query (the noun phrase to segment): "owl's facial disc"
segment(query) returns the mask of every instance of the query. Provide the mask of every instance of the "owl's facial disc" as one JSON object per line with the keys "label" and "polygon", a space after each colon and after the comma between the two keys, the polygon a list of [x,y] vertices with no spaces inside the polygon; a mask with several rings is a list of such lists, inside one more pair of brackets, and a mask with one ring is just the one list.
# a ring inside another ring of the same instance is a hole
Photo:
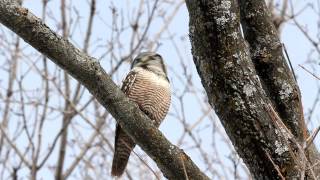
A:
{"label": "owl's facial disc", "polygon": [[146,52],[138,55],[134,60],[132,64],[131,68],[138,67],[140,67],[153,72],[162,76],[167,77],[167,73],[165,65],[162,58],[159,54],[152,52]]}

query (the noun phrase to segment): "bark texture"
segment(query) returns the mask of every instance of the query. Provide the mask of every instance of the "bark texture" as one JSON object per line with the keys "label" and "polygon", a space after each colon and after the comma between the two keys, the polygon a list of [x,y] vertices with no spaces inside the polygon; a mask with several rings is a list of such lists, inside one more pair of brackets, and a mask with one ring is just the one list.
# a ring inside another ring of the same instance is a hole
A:
{"label": "bark texture", "polygon": [[[226,130],[236,150],[243,159],[255,179],[273,179],[315,177],[319,174],[318,168],[310,167],[319,159],[317,150],[312,146],[312,153],[304,152],[303,148],[306,137],[306,130],[304,122],[299,89],[288,66],[282,53],[282,47],[265,5],[265,1],[261,0],[244,1],[222,0],[206,1],[186,0],[190,18],[189,29],[194,61],[211,105],[215,110]],[[242,19],[242,27],[246,39],[242,38],[240,23],[240,11]],[[305,170],[314,168],[313,172]]]}
{"label": "bark texture", "polygon": [[[295,79],[293,74],[287,64],[283,52],[282,44],[281,44],[278,31],[267,7],[264,1],[248,0],[239,0],[241,21],[245,38],[250,43],[250,51],[252,60],[259,76],[265,85],[265,90],[268,94],[281,118],[285,124],[299,142],[300,144],[304,144],[309,134],[305,124],[302,104],[300,90]],[[307,150],[307,157],[311,164],[315,164],[319,161],[320,157],[313,143]],[[315,166],[315,171],[320,172],[319,166]]]}
{"label": "bark texture", "polygon": [[244,32],[245,39],[247,40],[250,45],[250,53],[257,72],[261,80],[265,85],[265,90],[272,99],[274,105],[283,121],[301,143],[306,139],[306,131],[301,102],[300,91],[294,78],[286,62],[286,60],[282,52],[282,45],[278,36],[278,32],[273,23],[270,14],[264,1],[248,0],[240,0],[241,22]]}
{"label": "bark texture", "polygon": [[65,70],[77,80],[82,83],[113,116],[121,125],[124,129],[137,143],[157,164],[161,170],[168,179],[210,179],[204,175],[186,154],[182,150],[171,144],[155,126],[151,122],[145,114],[139,110],[138,106],[129,100],[121,91],[99,64],[98,60],[88,56],[76,48],[67,40],[57,35],[51,30],[39,19],[26,9],[14,4],[9,0],[0,0],[0,22],[7,27],[16,33],[28,43],[40,52],[48,57],[55,63]]}

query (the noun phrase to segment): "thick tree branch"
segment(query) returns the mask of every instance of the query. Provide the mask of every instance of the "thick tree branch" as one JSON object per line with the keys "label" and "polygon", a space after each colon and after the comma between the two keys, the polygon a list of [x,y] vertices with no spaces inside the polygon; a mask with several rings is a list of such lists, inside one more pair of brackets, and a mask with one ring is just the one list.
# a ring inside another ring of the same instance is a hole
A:
{"label": "thick tree branch", "polygon": [[[241,35],[240,26],[239,8],[235,2],[231,0],[213,1],[201,1],[187,0],[186,2],[190,17],[189,29],[192,46],[192,51],[197,69],[208,96],[209,102],[215,109],[237,151],[247,165],[253,175],[257,179],[280,179],[283,177],[290,179],[304,173],[305,169],[305,158],[302,146],[300,144],[282,122],[283,116],[278,116],[277,112],[278,106],[272,107],[273,101],[269,96],[269,92],[265,91],[264,78],[259,77],[260,73],[256,71],[250,55],[249,48],[245,41]],[[294,83],[290,71],[283,69],[289,82],[286,84]],[[301,114],[297,114],[296,121],[300,120]],[[293,94],[295,86],[290,86]],[[297,92],[294,98],[299,98]],[[300,110],[292,113],[300,113]],[[272,48],[280,49],[277,46]],[[301,133],[301,129],[296,131]],[[283,97],[288,94],[282,94]],[[284,81],[287,79],[280,79]]]}
{"label": "thick tree branch", "polygon": [[102,68],[97,60],[81,52],[68,41],[57,35],[44,24],[40,19],[36,17],[26,9],[16,5],[12,4],[10,0],[0,0],[0,22],[16,33],[32,46],[45,55],[83,84],[97,99],[113,116],[121,125],[125,130],[137,143],[157,164],[167,178],[172,179],[185,179],[185,171],[189,179],[210,179],[204,175],[185,153],[170,143],[156,127],[155,127],[144,113],[140,111],[136,104],[132,102],[121,92],[119,88],[111,79]]}
{"label": "thick tree branch", "polygon": [[[244,32],[245,38],[249,42],[250,46],[251,57],[259,76],[265,85],[265,89],[269,94],[280,116],[283,121],[293,134],[300,144],[305,144],[308,133],[305,123],[300,91],[291,71],[286,62],[286,60],[283,54],[282,47],[277,30],[271,17],[267,7],[265,1],[247,0],[239,0],[241,15],[241,21]],[[312,165],[316,163],[320,160],[320,156],[313,143],[308,149],[307,156]],[[320,171],[317,165],[314,170],[318,172]]]}
{"label": "thick tree branch", "polygon": [[265,89],[270,95],[279,114],[285,123],[300,142],[303,142],[306,138],[306,128],[304,120],[301,102],[300,91],[294,78],[287,64],[282,51],[282,45],[278,36],[278,32],[273,23],[265,1],[247,0],[239,0],[241,13],[241,21],[245,37],[250,45],[250,53],[258,74],[265,85]]}

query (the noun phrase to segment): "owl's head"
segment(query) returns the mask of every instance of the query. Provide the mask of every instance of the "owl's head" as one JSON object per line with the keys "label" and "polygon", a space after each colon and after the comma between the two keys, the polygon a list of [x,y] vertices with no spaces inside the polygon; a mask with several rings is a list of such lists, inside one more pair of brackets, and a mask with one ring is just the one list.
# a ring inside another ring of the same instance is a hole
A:
{"label": "owl's head", "polygon": [[160,55],[154,52],[142,52],[144,53],[140,53],[134,60],[131,66],[131,69],[138,67],[145,69],[164,77],[167,78],[167,72],[166,67],[162,58]]}

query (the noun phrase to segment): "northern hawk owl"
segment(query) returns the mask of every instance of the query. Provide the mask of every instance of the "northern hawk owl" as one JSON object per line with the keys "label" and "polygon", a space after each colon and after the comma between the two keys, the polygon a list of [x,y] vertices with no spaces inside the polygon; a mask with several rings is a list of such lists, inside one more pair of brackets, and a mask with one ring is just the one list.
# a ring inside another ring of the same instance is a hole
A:
{"label": "northern hawk owl", "polygon": [[[169,108],[171,99],[170,86],[165,65],[162,58],[159,54],[151,52],[146,52],[138,55],[134,60],[131,66],[131,70],[123,81],[122,90],[131,100],[138,104],[139,108],[150,118],[158,128],[166,115]],[[114,176],[121,176],[123,173],[127,164],[131,152],[136,145],[132,139],[122,129],[119,124],[116,125],[115,140],[115,149],[112,166],[111,174]]]}

